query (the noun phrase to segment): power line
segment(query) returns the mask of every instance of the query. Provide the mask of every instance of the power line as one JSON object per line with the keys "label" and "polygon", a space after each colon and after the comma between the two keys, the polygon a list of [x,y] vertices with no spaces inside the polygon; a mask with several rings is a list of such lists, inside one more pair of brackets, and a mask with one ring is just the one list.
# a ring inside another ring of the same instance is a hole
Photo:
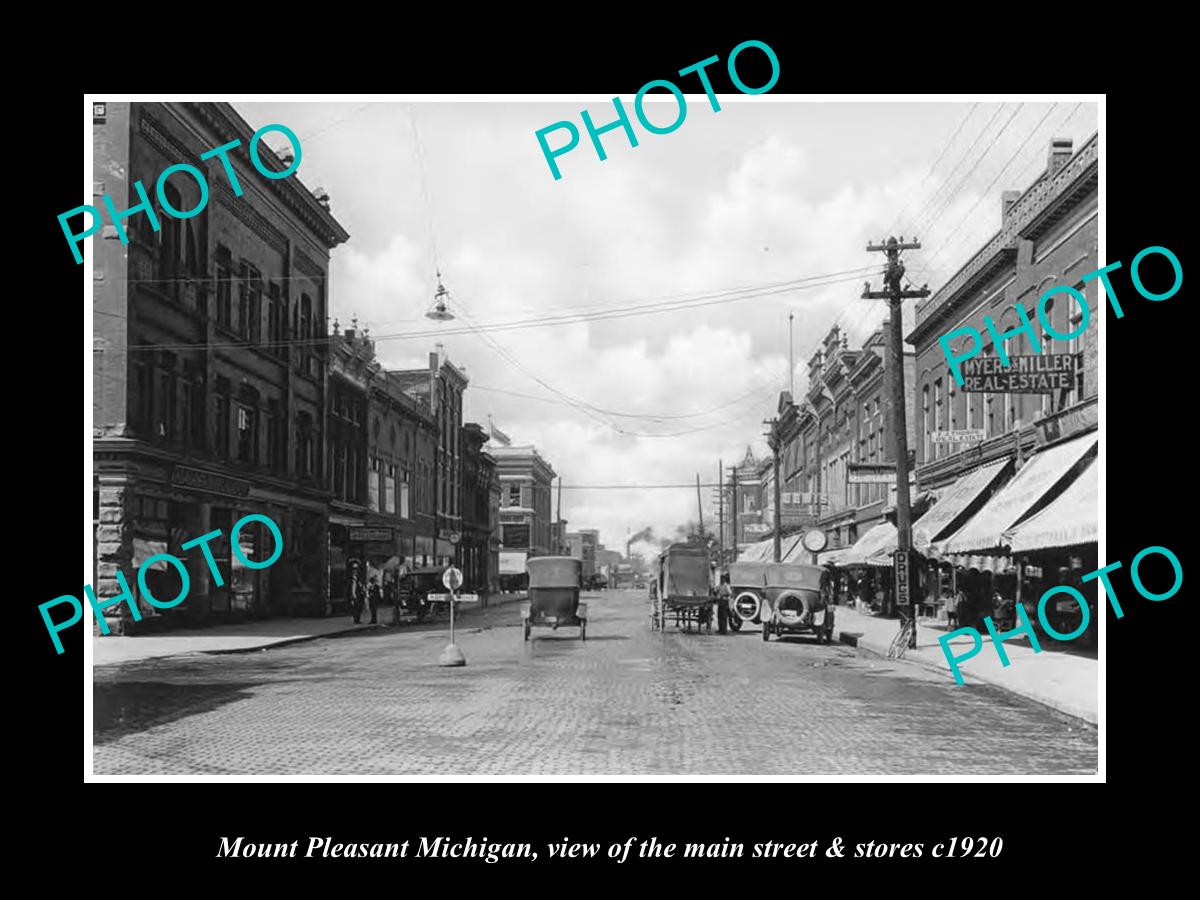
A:
{"label": "power line", "polygon": [[[505,322],[488,323],[460,328],[438,329],[377,335],[372,336],[373,341],[404,340],[448,336],[460,334],[516,330],[628,318],[679,311],[831,286],[860,279],[860,273],[844,277],[811,276],[809,281],[801,284],[799,278],[787,287],[748,291],[735,296],[702,297],[694,300],[635,306],[605,310],[592,314],[566,315]],[[330,342],[331,336],[308,338],[296,338],[273,341],[258,341],[197,342],[168,344],[139,344],[128,347],[130,351],[157,350],[243,349],[256,347],[262,349],[279,348],[291,346],[319,346]],[[817,282],[810,279],[823,278],[827,280]]]}
{"label": "power line", "polygon": [[905,205],[897,215],[888,229],[888,233],[893,233],[914,199],[921,193],[938,164],[942,160],[969,119],[979,105],[978,100],[970,108],[944,146],[941,152],[930,167],[921,183]]}

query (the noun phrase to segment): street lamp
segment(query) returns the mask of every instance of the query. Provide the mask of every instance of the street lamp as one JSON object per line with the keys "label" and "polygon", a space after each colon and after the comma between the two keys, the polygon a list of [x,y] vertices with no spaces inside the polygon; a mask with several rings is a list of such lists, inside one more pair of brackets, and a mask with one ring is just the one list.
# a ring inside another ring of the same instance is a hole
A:
{"label": "street lamp", "polygon": [[454,314],[448,310],[446,300],[449,296],[449,293],[442,283],[440,272],[437,272],[438,286],[435,295],[434,304],[430,310],[425,314],[427,318],[438,321],[444,321],[451,320],[455,318]]}

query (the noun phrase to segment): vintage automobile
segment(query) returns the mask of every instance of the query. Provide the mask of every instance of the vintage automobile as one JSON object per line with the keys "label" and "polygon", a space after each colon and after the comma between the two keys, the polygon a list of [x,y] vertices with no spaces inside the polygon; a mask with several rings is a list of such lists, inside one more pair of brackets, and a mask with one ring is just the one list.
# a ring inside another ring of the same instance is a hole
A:
{"label": "vintage automobile", "polygon": [[427,599],[430,594],[446,592],[442,579],[447,566],[434,566],[410,570],[407,575],[400,580],[400,592],[401,604],[408,613],[416,616],[418,623],[429,617],[436,615],[439,605]]}
{"label": "vintage automobile", "polygon": [[745,621],[756,625],[761,624],[761,615],[765,609],[770,610],[765,605],[766,584],[765,575],[769,563],[759,562],[735,562],[729,566],[728,572],[731,597],[729,624],[737,632]]}
{"label": "vintage automobile", "polygon": [[675,624],[687,628],[694,622],[698,629],[704,627],[711,633],[714,598],[709,550],[701,543],[673,543],[661,552],[657,560],[656,578],[651,590],[651,630],[665,630],[668,618],[673,616]]}
{"label": "vintage automobile", "polygon": [[765,583],[764,610],[760,613],[763,640],[768,641],[771,635],[779,636],[785,633],[813,633],[820,642],[829,643],[832,639],[835,616],[832,579],[828,571],[822,567],[804,564],[773,564],[766,565],[764,575]]}
{"label": "vintage automobile", "polygon": [[528,578],[528,601],[522,608],[524,641],[530,639],[532,625],[549,626],[556,630],[561,626],[579,626],[581,640],[586,641],[587,604],[580,601],[582,582],[582,561],[571,557],[545,556],[529,558],[526,563]]}

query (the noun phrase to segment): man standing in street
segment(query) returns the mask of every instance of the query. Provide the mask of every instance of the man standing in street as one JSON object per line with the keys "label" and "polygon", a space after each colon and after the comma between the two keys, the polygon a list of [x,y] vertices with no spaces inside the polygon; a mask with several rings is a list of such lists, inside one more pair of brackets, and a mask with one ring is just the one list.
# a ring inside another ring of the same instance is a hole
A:
{"label": "man standing in street", "polygon": [[367,589],[367,602],[371,617],[370,624],[377,624],[377,617],[378,609],[382,600],[382,595],[378,575],[371,575],[369,585]]}

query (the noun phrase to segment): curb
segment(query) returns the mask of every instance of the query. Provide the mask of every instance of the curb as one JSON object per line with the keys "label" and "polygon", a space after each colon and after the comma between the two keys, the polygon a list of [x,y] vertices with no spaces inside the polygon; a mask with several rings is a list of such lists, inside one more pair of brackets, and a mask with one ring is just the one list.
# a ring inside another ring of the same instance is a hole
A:
{"label": "curb", "polygon": [[[1088,710],[1081,710],[1075,705],[1057,699],[1014,689],[1009,683],[972,673],[972,677],[977,682],[991,686],[1039,704],[1094,728],[1098,726],[1097,715]],[[859,648],[886,659],[890,645],[877,644],[873,639],[862,640],[862,636],[854,633],[846,634],[838,630],[837,638],[840,643]],[[906,656],[898,659],[888,659],[889,662],[908,663],[930,671],[948,675],[948,669],[918,657],[910,657]]]}
{"label": "curb", "polygon": [[[276,640],[250,647],[193,651],[186,651],[172,656],[185,655],[191,652],[196,652],[208,655],[227,655],[254,652],[266,649],[291,645],[363,631],[394,627],[380,623],[372,625],[364,623],[333,631]],[[499,607],[507,603],[518,602],[527,598],[523,595],[516,595],[490,603],[485,607],[477,607],[458,614],[461,617],[471,613]]]}

